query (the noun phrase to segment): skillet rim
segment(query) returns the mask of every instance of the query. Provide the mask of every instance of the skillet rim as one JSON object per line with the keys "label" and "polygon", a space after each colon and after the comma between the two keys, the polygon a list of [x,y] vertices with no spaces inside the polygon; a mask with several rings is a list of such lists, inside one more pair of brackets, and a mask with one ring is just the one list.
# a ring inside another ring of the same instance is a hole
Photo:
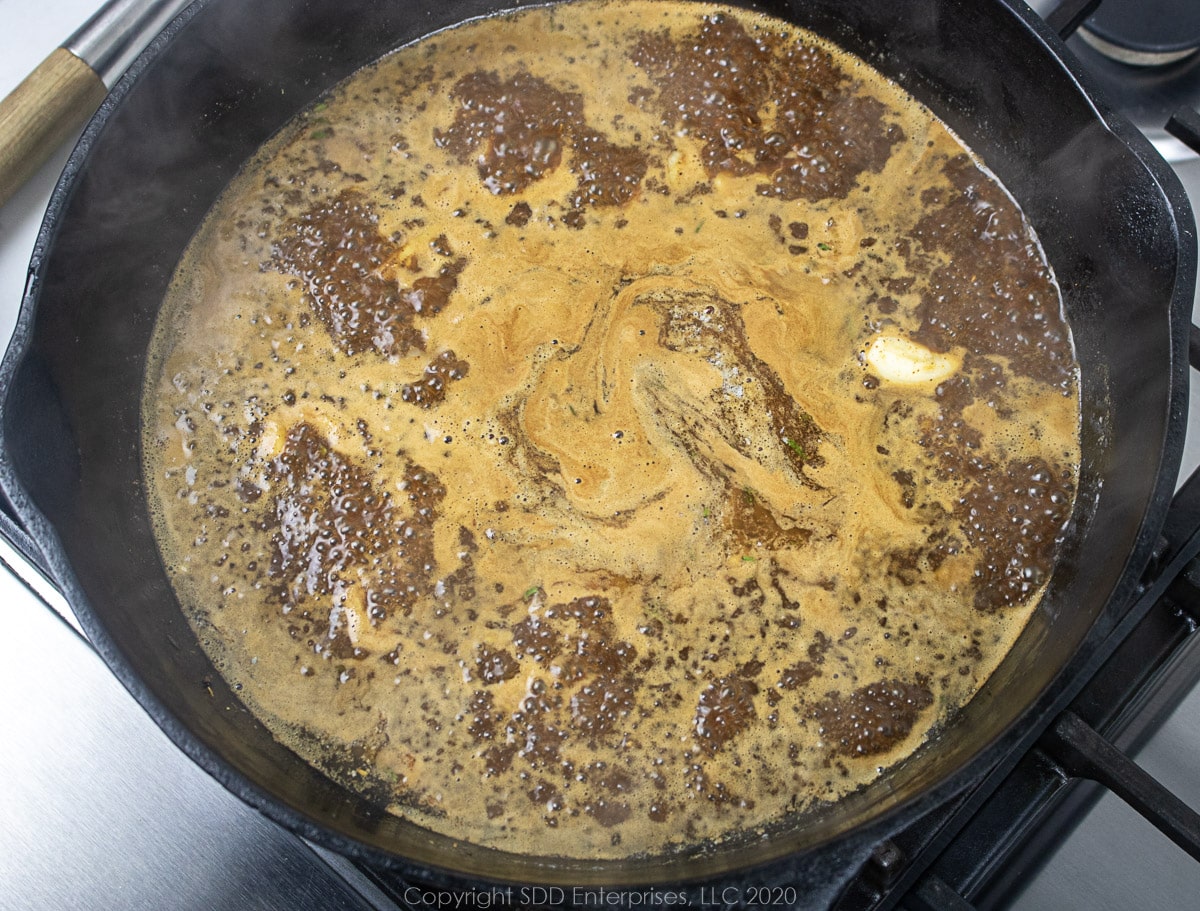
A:
{"label": "skillet rim", "polygon": [[[1005,733],[980,746],[972,759],[934,786],[834,841],[860,861],[872,843],[982,779],[987,772],[985,758],[1000,749],[1007,755],[1023,741],[1032,742],[1036,719],[1047,718],[1070,699],[1070,687],[1063,678],[1087,678],[1104,659],[1099,642],[1109,633],[1103,618],[1111,615],[1114,602],[1124,604],[1135,591],[1140,569],[1148,560],[1169,502],[1182,451],[1183,437],[1179,424],[1186,417],[1187,379],[1187,327],[1196,262],[1195,231],[1189,203],[1176,176],[1145,139],[1124,117],[1111,111],[1098,96],[1072,54],[1036,14],[1012,0],[994,0],[1016,18],[1054,60],[1104,127],[1129,151],[1162,192],[1178,241],[1179,265],[1168,311],[1172,357],[1166,438],[1160,453],[1153,493],[1146,504],[1134,547],[1126,556],[1121,582],[1071,658],[1059,671],[1037,700],[1027,706]],[[111,670],[179,748],[229,790],[279,823],[340,853],[382,866],[402,866],[413,862],[334,831],[263,790],[203,743],[156,698],[115,645],[82,591],[56,533],[25,492],[3,443],[7,436],[11,396],[21,394],[11,386],[34,338],[41,275],[53,251],[58,230],[90,151],[107,122],[142,74],[199,11],[221,0],[197,0],[167,26],[127,71],[84,131],[54,191],[37,239],[16,329],[0,368],[0,485],[33,538],[93,644]],[[791,854],[755,866],[735,868],[739,874],[788,864]],[[821,850],[822,846],[804,852],[805,858]]]}

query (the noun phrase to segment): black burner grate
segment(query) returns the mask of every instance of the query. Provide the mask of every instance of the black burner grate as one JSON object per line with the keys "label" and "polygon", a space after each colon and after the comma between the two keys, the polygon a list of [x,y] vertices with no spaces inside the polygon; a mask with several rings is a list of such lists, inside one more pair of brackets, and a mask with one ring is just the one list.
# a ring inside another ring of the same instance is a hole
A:
{"label": "black burner grate", "polygon": [[1200,818],[1146,775],[1115,746],[1135,750],[1200,679],[1200,637],[1196,637],[1200,595],[1200,473],[1189,480],[1171,503],[1164,549],[1144,584],[1143,593],[1112,637],[1118,643],[1109,659],[1034,747],[1004,776],[993,776],[976,790],[937,810],[883,846],[836,906],[839,911],[873,911],[892,908],[992,909],[1006,907],[1015,892],[1086,812],[1098,795],[1096,789],[1078,787],[1082,777],[1101,781],[1200,860]]}

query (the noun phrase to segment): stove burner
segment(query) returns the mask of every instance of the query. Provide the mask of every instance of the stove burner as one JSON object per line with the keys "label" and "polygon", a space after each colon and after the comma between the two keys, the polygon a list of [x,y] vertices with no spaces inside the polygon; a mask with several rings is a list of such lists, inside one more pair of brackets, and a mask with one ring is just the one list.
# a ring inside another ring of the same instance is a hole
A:
{"label": "stove burner", "polygon": [[1163,129],[1169,118],[1182,107],[1200,108],[1200,2],[1196,0],[1033,0],[1035,10],[1063,35],[1089,77],[1090,84],[1111,107],[1127,116],[1169,163],[1196,160],[1197,153]]}
{"label": "stove burner", "polygon": [[1079,31],[1080,37],[1103,55],[1123,64],[1149,67],[1164,66],[1184,60],[1200,50],[1200,5],[1193,0],[1106,0]]}

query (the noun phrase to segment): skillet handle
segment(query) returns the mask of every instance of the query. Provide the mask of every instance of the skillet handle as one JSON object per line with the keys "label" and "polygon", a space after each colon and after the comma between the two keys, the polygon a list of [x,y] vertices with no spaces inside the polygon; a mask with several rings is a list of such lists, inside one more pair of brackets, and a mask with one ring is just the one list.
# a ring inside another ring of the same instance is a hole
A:
{"label": "skillet handle", "polygon": [[191,0],[109,0],[60,47],[51,53],[0,105],[0,205],[4,204],[55,150],[82,127],[105,99],[109,88],[160,30],[187,7]]}
{"label": "skillet handle", "polygon": [[96,110],[107,94],[104,82],[89,65],[66,48],[60,47],[54,51],[8,96],[0,102],[0,206],[12,195],[63,142],[76,132]]}

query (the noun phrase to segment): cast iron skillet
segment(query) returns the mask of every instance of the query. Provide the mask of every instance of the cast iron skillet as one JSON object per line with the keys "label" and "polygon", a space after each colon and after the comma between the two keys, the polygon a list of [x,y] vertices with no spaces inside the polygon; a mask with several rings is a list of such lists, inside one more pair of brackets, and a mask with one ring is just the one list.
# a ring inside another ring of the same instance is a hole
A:
{"label": "cast iron skillet", "polygon": [[343,790],[275,742],[215,673],[181,613],[152,540],[141,475],[139,412],[146,349],[161,298],[181,251],[214,199],[246,158],[301,108],[355,69],[398,44],[499,7],[486,0],[199,0],[157,40],[105,103],[67,165],[39,237],[17,333],[2,366],[0,483],[101,656],[180,748],[237,794],[280,822],[333,849],[427,882],[460,887],[486,881],[638,887],[670,883],[794,884],[814,904],[826,903],[880,837],[979,779],[1005,751],[1027,742],[1073,678],[1093,668],[1098,645],[1135,588],[1167,506],[1181,451],[1186,390],[1186,317],[1192,301],[1195,248],[1193,219],[1177,180],[1139,135],[1090,96],[1061,43],[1027,9],[996,0],[772,0],[761,7],[816,30],[858,54],[927,103],[979,153],[1017,198],[1040,235],[1064,292],[1083,374],[1083,461],[1077,510],[1047,599],[1005,663],[951,727],[878,783],[801,823],[715,849],[613,864],[515,855],[456,844],[381,812],[370,800]]}

